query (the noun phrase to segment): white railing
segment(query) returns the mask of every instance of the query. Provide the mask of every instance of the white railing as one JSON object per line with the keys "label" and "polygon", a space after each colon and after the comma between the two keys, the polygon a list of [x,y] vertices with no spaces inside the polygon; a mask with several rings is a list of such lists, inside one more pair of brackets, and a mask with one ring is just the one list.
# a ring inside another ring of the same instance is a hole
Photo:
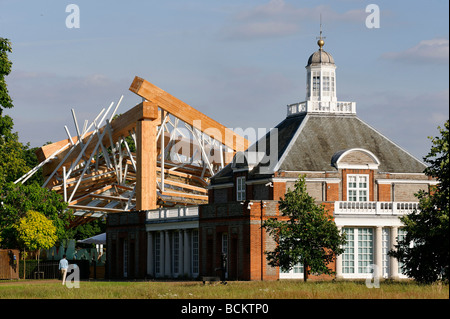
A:
{"label": "white railing", "polygon": [[308,113],[312,112],[317,113],[327,113],[350,114],[356,114],[356,102],[334,102],[312,101],[304,101],[298,103],[287,105],[287,116],[302,113]]}
{"label": "white railing", "polygon": [[418,209],[419,202],[362,202],[340,201],[335,201],[335,214],[361,214],[398,215],[402,215],[410,213]]}
{"label": "white railing", "polygon": [[194,206],[190,207],[186,207],[168,208],[162,208],[148,211],[147,214],[147,220],[167,219],[184,218],[190,218],[198,216],[198,206]]}

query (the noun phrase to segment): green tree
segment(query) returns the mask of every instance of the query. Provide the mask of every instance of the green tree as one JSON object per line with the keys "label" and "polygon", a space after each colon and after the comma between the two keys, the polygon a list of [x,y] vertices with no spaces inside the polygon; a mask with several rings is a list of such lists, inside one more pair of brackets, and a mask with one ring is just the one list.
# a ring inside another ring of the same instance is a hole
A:
{"label": "green tree", "polygon": [[263,223],[263,226],[274,239],[277,245],[274,251],[266,252],[268,261],[271,266],[279,266],[283,271],[288,271],[294,267],[298,262],[304,265],[304,280],[307,280],[308,274],[312,273],[325,274],[333,274],[334,272],[327,265],[334,260],[336,256],[343,253],[342,247],[345,243],[345,236],[340,233],[331,216],[327,214],[323,206],[316,204],[314,198],[307,193],[304,175],[296,181],[294,190],[288,190],[284,198],[279,200],[279,208],[283,216],[289,218],[286,220],[279,220],[276,218],[269,219]]}
{"label": "green tree", "polygon": [[411,213],[400,218],[403,223],[406,234],[403,240],[399,241],[394,250],[390,251],[389,255],[396,257],[402,264],[403,271],[410,277],[422,283],[430,283],[440,280],[449,281],[450,248],[449,243],[449,186],[450,168],[448,148],[449,134],[449,121],[447,120],[443,128],[437,127],[441,135],[434,138],[430,137],[433,145],[428,155],[424,157],[424,161],[430,165],[423,172],[428,176],[436,178],[438,182],[437,186],[429,191],[420,191],[415,195],[419,200],[419,208]]}
{"label": "green tree", "polygon": [[57,240],[68,239],[67,228],[73,215],[67,209],[67,203],[63,200],[62,196],[53,191],[41,187],[37,184],[26,185],[10,183],[6,183],[0,189],[0,237],[2,237],[2,246],[6,248],[15,248],[18,246],[17,237],[17,231],[15,227],[19,220],[25,216],[26,212],[31,211],[39,211],[54,222],[56,229]]}
{"label": "green tree", "polygon": [[[47,218],[44,214],[34,211],[28,211],[25,216],[20,219],[18,223],[13,227],[16,229],[18,242],[24,253],[23,252],[24,270],[25,268],[25,261],[26,251],[34,251],[38,250],[37,257],[38,255],[38,265],[39,261],[40,249],[49,249],[54,245],[57,239],[56,232],[56,228],[52,221]],[[25,270],[24,272],[24,280],[25,278]]]}
{"label": "green tree", "polygon": [[10,41],[7,39],[0,37],[0,116],[2,116],[2,108],[12,108],[13,106],[11,97],[10,97],[4,77],[8,75],[11,71],[12,63],[8,58],[8,52],[11,53],[12,49]]}

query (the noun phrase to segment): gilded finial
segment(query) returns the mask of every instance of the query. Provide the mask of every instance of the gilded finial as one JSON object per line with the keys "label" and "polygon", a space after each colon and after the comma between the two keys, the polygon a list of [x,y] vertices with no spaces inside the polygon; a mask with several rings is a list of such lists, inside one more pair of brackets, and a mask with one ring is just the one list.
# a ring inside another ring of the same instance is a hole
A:
{"label": "gilded finial", "polygon": [[320,36],[316,39],[318,39],[317,45],[318,44],[320,50],[322,50],[322,48],[324,45],[324,41],[325,37],[322,36],[322,16],[320,13]]}

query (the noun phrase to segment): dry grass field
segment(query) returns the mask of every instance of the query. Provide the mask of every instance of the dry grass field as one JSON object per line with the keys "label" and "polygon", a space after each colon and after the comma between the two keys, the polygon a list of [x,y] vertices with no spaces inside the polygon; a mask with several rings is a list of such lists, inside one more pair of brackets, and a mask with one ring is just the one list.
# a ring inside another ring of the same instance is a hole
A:
{"label": "dry grass field", "polygon": [[68,288],[56,280],[37,281],[6,281],[0,282],[0,299],[449,299],[449,286],[440,284],[428,285],[419,285],[413,282],[381,282],[379,288],[367,288],[364,281],[358,282],[315,282],[291,281],[255,282],[228,282],[225,286],[219,283],[205,284],[195,281],[178,282],[148,281],[125,282],[109,281],[81,281],[79,288]]}

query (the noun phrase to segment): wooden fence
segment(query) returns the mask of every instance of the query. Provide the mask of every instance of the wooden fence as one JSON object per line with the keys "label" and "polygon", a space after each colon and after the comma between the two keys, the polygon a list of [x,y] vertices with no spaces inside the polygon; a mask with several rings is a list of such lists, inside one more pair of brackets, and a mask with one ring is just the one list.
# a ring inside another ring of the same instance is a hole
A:
{"label": "wooden fence", "polygon": [[19,279],[19,250],[11,249],[0,249],[0,280],[5,279]]}

